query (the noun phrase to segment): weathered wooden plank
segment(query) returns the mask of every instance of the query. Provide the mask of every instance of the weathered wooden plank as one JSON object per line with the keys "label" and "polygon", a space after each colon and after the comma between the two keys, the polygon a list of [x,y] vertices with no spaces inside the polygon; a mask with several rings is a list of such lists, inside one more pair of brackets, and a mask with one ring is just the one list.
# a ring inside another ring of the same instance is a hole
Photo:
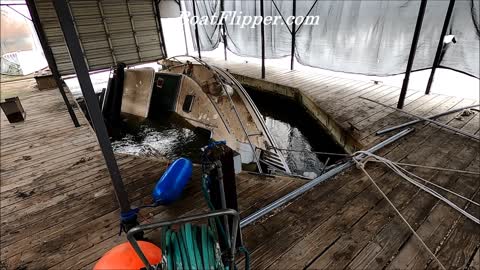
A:
{"label": "weathered wooden plank", "polygon": [[[359,177],[355,174],[348,173],[318,187],[310,192],[303,195],[300,199],[293,202],[287,207],[274,216],[269,218],[262,226],[258,225],[244,229],[244,238],[252,255],[252,261],[253,267],[261,269],[266,267],[275,260],[275,258],[287,250],[294,243],[313,228],[321,224],[335,213],[348,202],[364,191],[370,184],[365,177]],[[407,150],[404,146],[392,149],[387,156],[395,160],[402,159],[419,144],[424,143],[413,140]],[[379,177],[386,172],[382,169],[378,169],[373,172],[374,176]],[[335,196],[328,196],[333,193]]]}
{"label": "weathered wooden plank", "polygon": [[[429,247],[435,253],[442,244],[452,227],[460,217],[458,212],[442,202],[438,202],[432,211],[418,229],[417,232]],[[430,259],[428,255],[422,247],[418,245],[416,239],[410,238],[388,266],[389,269],[412,269],[425,268]],[[457,178],[456,188],[462,190],[455,190],[460,194],[469,198],[474,194],[479,185],[475,176],[469,175],[464,175]],[[478,169],[479,156],[477,155],[476,159],[465,169],[472,170]],[[447,198],[457,203],[462,207],[466,205],[466,201],[460,200],[450,195],[446,195]]]}
{"label": "weathered wooden plank", "polygon": [[[281,256],[270,268],[274,269],[284,264],[286,268],[302,268],[311,264],[311,268],[316,269],[342,268],[348,263],[358,246],[362,236],[368,239],[368,235],[375,233],[376,229],[381,228],[391,214],[391,211],[385,203],[377,203],[383,199],[372,185],[345,206],[343,210],[338,211],[336,215],[311,232],[304,236],[302,240]],[[410,200],[411,196],[404,191],[405,186],[408,187],[408,184],[399,187],[400,180],[393,173],[389,172],[379,178],[382,181],[379,184],[384,192],[393,197],[392,200],[403,202]],[[407,156],[404,162],[415,160],[428,158],[431,154],[436,152],[436,148],[428,148],[428,150],[420,153],[415,152]],[[448,141],[448,135],[433,137],[439,143],[442,141]],[[355,231],[350,231],[351,226],[355,226]],[[374,210],[370,209],[375,206]],[[318,257],[316,260],[311,259]]]}
{"label": "weathered wooden plank", "polygon": [[474,255],[471,262],[470,263],[468,267],[468,270],[479,270],[480,268],[480,248],[477,247],[477,251]]}

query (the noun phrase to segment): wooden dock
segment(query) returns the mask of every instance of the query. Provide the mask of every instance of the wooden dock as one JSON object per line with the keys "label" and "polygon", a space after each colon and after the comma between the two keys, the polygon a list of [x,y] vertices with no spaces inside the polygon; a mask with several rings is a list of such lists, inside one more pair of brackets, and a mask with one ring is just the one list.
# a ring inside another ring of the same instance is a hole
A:
{"label": "wooden dock", "polygon": [[[83,126],[74,128],[58,90],[37,91],[33,79],[1,84],[2,98],[18,94],[27,113],[27,121],[19,124],[9,124],[2,112],[1,121],[1,201],[1,269],[89,269],[101,255],[116,244],[126,240],[124,235],[118,237],[119,213],[105,165],[93,132],[79,110],[74,109]],[[352,169],[308,192],[267,218],[243,229],[243,237],[251,254],[252,269],[331,269],[354,268],[373,269],[438,268],[367,178],[357,169]],[[374,135],[378,129],[407,121],[408,117],[360,99],[365,96],[387,104],[395,104],[399,92],[398,88],[324,76],[313,73],[290,71],[268,65],[266,82],[274,83],[288,94],[288,89],[295,89],[319,108],[328,121],[334,121],[332,127],[339,128],[364,148],[387,138]],[[448,269],[480,269],[480,227],[443,203],[405,182],[379,164],[368,163],[366,169],[436,255]],[[414,133],[378,153],[392,160],[434,166],[479,171],[479,143],[431,125],[418,124]],[[263,178],[243,173],[238,178],[239,203],[243,217],[304,183],[300,180],[285,178]],[[122,155],[116,155],[130,198],[135,206],[148,201],[152,187],[165,168],[165,162]],[[173,217],[204,210],[197,168],[194,178],[185,191],[184,199],[168,208],[161,207],[142,212],[141,219],[146,221]],[[405,109],[410,112],[426,116],[478,102],[454,97],[435,95],[424,96],[421,92],[408,91]],[[480,201],[480,181],[479,177],[414,168],[413,172],[476,201]],[[469,116],[450,115],[438,120],[476,135],[479,131],[479,117],[477,113]],[[257,81],[260,73],[259,65],[209,60],[216,64],[228,67],[232,73]],[[480,209],[464,201],[448,197],[475,216],[480,217]]]}
{"label": "wooden dock", "polygon": [[[90,269],[101,256],[116,244],[127,241],[125,235],[119,236],[119,212],[105,164],[93,131],[79,110],[75,109],[82,127],[75,128],[57,89],[40,91],[36,90],[34,79],[1,84],[1,98],[18,95],[27,113],[26,121],[18,124],[9,124],[3,112],[1,118],[1,252],[1,269]],[[132,204],[138,206],[149,202],[153,186],[162,174],[166,167],[165,161],[135,157],[126,155],[117,155],[119,166]],[[286,178],[265,178],[244,173],[237,178],[240,203],[243,215],[247,215],[267,203],[299,186],[301,182]],[[145,221],[160,219],[167,219],[207,210],[200,192],[200,169],[195,167],[193,181],[188,185],[182,200],[168,208],[160,207],[143,211],[140,220]]]}
{"label": "wooden dock", "polygon": [[[355,168],[320,185],[302,196],[266,220],[244,229],[243,235],[252,257],[252,269],[426,269],[439,268],[422,246],[362,172]],[[241,81],[261,87],[267,85],[263,90],[294,97],[295,91],[312,101],[322,113],[315,116],[324,117],[346,132],[350,131],[352,138],[365,148],[374,145],[390,135],[376,136],[375,132],[383,128],[412,120],[406,116],[359,98],[361,95],[395,107],[400,91],[397,87],[325,76],[315,72],[289,71],[278,66],[268,65],[265,81],[260,80],[260,65],[252,63],[206,59],[209,63],[226,68]],[[381,188],[447,269],[480,269],[480,226],[433,197],[403,180],[380,164],[367,164],[366,169]],[[480,171],[480,146],[478,142],[432,125],[417,124],[415,132],[399,142],[380,151],[380,155],[394,161],[464,170]],[[468,100],[456,97],[432,94],[427,96],[418,91],[408,90],[404,110],[423,116],[428,116],[469,105],[478,104],[478,100]],[[480,178],[476,175],[464,175],[456,173],[448,173],[416,168],[409,171],[480,203]],[[468,116],[454,114],[442,117],[438,121],[479,136],[479,113]],[[476,217],[480,217],[480,207],[448,195],[447,197]]]}

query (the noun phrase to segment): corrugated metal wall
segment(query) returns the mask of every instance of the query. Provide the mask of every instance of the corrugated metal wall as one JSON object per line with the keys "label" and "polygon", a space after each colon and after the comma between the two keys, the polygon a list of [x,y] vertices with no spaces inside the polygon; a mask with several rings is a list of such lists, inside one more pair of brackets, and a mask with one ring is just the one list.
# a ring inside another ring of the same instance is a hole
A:
{"label": "corrugated metal wall", "polygon": [[[163,42],[160,32],[158,22],[155,15],[155,0],[69,0],[69,4],[86,63],[90,71],[108,68],[119,62],[131,64],[154,61],[164,57]],[[61,75],[73,74],[74,70],[53,5],[52,0],[35,0],[36,7],[48,42],[53,52],[59,71]]]}

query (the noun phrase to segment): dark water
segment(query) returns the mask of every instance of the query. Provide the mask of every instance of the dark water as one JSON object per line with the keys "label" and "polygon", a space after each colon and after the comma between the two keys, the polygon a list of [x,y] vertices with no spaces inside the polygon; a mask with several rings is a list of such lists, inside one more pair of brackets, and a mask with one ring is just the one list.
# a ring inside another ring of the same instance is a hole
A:
{"label": "dark water", "polygon": [[181,157],[187,157],[195,162],[199,162],[201,153],[200,148],[208,144],[209,134],[190,125],[181,118],[173,114],[158,115],[155,119],[149,119],[141,120],[135,117],[124,118],[119,133],[112,137],[112,145],[115,152],[154,157],[164,157],[171,160]]}
{"label": "dark water", "polygon": [[[316,151],[336,153],[345,153],[342,149],[317,122],[301,105],[289,99],[280,96],[252,90],[247,88],[248,92],[262,114],[270,132],[275,139],[278,148],[306,151]],[[309,177],[313,177],[320,174],[328,156],[321,155],[305,152],[282,151],[291,170],[295,173]],[[340,158],[337,156],[330,156],[328,164],[332,164]]]}
{"label": "dark water", "polygon": [[[200,161],[200,148],[208,143],[209,135],[200,129],[196,129],[181,118],[174,114],[157,115],[155,119],[147,119],[142,121],[135,117],[125,118],[118,134],[113,137],[112,145],[116,152],[147,156],[164,157],[171,159],[175,159],[179,157],[187,157],[196,162]],[[288,99],[273,95],[247,89],[263,116],[267,126],[275,140],[279,148],[286,149],[343,153],[343,151],[305,110],[298,104]],[[313,177],[319,174],[324,166],[327,157],[311,153],[283,151],[290,168],[294,173],[308,177]],[[339,158],[331,156],[328,164],[332,164]]]}

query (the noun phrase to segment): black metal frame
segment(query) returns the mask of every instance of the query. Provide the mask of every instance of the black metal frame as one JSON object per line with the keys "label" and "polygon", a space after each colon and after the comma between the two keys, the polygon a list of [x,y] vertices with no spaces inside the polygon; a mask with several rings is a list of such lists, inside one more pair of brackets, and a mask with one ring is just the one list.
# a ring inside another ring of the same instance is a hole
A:
{"label": "black metal frame", "polygon": [[[198,25],[196,23],[195,25],[195,34],[196,42],[198,53],[198,58],[201,59],[201,55],[199,39]],[[196,1],[194,0],[192,0],[193,12],[194,16],[196,17]]]}
{"label": "black metal frame", "polygon": [[[226,30],[225,19],[223,18],[221,22],[222,34],[222,38],[224,46],[224,60],[227,61],[227,37]],[[220,14],[218,15],[222,16],[221,15],[224,10],[224,1],[226,0],[220,0]]]}
{"label": "black metal frame", "polygon": [[409,56],[407,64],[406,71],[397,105],[398,110],[403,108],[406,95],[408,88],[409,79],[412,69],[413,63],[415,56],[417,45],[421,30],[426,7],[428,0],[421,0],[421,2],[417,19],[413,38]]}
{"label": "black metal frame", "polygon": [[292,0],[293,4],[292,16],[294,17],[294,21],[292,25],[291,34],[291,58],[290,69],[292,70],[294,69],[295,53],[296,32],[296,21],[295,23],[296,15],[296,0]]}
{"label": "black metal frame", "polygon": [[[412,69],[419,37],[428,0],[421,0],[419,11],[417,18],[412,44],[410,51],[405,74],[397,107],[402,109],[403,107],[408,87],[409,79]],[[443,48],[443,42],[453,11],[455,0],[450,0],[438,46],[434,62],[431,69],[432,69],[427,86],[425,94],[429,94],[431,86],[432,85],[436,68],[441,67],[440,62],[441,52]],[[303,22],[297,28],[295,23],[292,24],[292,29],[289,28],[283,15],[276,4],[275,0],[270,0],[281,17],[291,35],[292,42],[291,45],[291,51],[290,68],[292,71],[294,67],[296,35],[305,23]],[[261,49],[262,53],[261,58],[261,78],[265,79],[265,59],[266,61],[265,48],[264,0],[260,0],[260,11],[262,19],[261,30]],[[198,26],[195,24],[195,35],[199,57],[201,58],[199,41]],[[306,15],[308,16],[319,0],[315,0]],[[226,39],[223,35],[225,60],[227,60],[226,47]],[[293,0],[293,16],[296,17],[296,0]],[[194,17],[196,15],[196,5],[195,0],[192,0]],[[221,10],[223,10],[223,4],[224,0],[221,0]]]}
{"label": "black metal frame", "polygon": [[261,52],[262,56],[261,63],[261,78],[264,79],[265,77],[265,35],[264,8],[264,0],[260,0],[260,11],[262,19],[261,30]]}
{"label": "black metal frame", "polygon": [[425,94],[430,94],[431,87],[433,83],[435,72],[437,68],[438,68],[440,64],[443,47],[444,40],[450,21],[453,11],[455,3],[455,0],[449,0],[449,4],[442,29],[438,44],[437,49],[432,67],[428,82],[426,87]]}
{"label": "black metal frame", "polygon": [[63,100],[67,108],[69,114],[75,127],[79,127],[80,124],[76,116],[72,106],[66,95],[60,75],[58,69],[57,65],[50,47],[48,44],[45,33],[41,24],[34,0],[26,0],[26,4],[28,9],[34,26],[36,31],[49,67],[51,71],[56,83]]}
{"label": "black metal frame", "polygon": [[127,236],[128,240],[139,257],[145,266],[146,270],[154,269],[150,264],[144,253],[142,251],[135,238],[135,236],[148,230],[152,230],[166,226],[178,224],[182,224],[197,221],[202,219],[213,218],[223,216],[231,216],[233,217],[231,238],[229,239],[231,244],[230,245],[229,259],[230,263],[230,269],[234,269],[235,264],[234,263],[237,234],[239,227],[239,221],[240,221],[238,212],[232,209],[224,209],[210,212],[203,214],[194,215],[194,216],[183,217],[176,219],[151,223],[137,226],[128,231]]}
{"label": "black metal frame", "polygon": [[[75,29],[70,11],[66,0],[53,0],[54,6],[72,62],[82,91],[92,124],[94,129],[110,175],[115,194],[121,210],[122,214],[126,214],[131,211],[130,204],[113,151],[108,134],[96,95],[95,95],[93,86],[89,76],[89,72],[83,57],[83,55]],[[136,216],[130,220],[136,221]]]}
{"label": "black metal frame", "polygon": [[3,4],[0,6],[5,6],[9,8],[16,13],[26,19],[30,21],[32,21],[32,19],[19,12],[19,11],[15,9],[9,4]]}

